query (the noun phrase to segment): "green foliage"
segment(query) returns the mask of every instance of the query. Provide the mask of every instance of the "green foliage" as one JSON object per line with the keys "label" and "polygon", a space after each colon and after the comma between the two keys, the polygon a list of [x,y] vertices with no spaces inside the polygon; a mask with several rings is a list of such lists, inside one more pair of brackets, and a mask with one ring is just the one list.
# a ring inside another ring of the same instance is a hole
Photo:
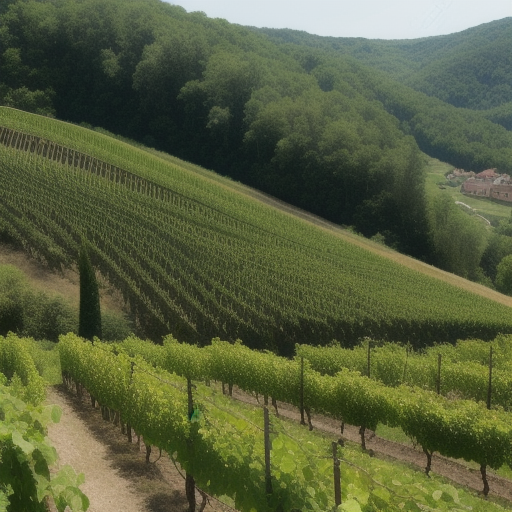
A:
{"label": "green foliage", "polygon": [[[237,185],[206,179],[191,169],[176,166],[101,134],[50,120],[4,109],[2,121],[44,134],[88,154],[93,152],[132,174],[111,171],[111,180],[14,149],[0,149],[7,177],[0,182],[9,211],[2,204],[2,220],[8,231],[28,249],[57,265],[72,261],[81,235],[87,232],[95,265],[127,298],[138,323],[154,341],[172,330],[182,339],[202,344],[210,337],[220,335],[226,339],[242,338],[248,346],[274,349],[290,355],[297,339],[323,344],[334,338],[353,344],[362,335],[407,341],[412,338],[419,346],[434,338],[442,342],[470,336],[490,338],[508,330],[509,318],[506,308],[400,266],[323,231],[252,200],[241,200]],[[378,110],[369,110],[366,115],[378,115]],[[282,159],[295,142],[283,150]],[[45,201],[37,199],[44,193]]]}
{"label": "green foliage", "polygon": [[496,280],[496,286],[499,291],[508,295],[512,295],[512,255],[506,255],[500,262],[497,267]]}
{"label": "green foliage", "polygon": [[436,262],[438,266],[446,270],[470,279],[475,277],[481,260],[487,245],[488,233],[486,229],[479,220],[465,215],[452,201],[449,196],[439,195],[432,200],[429,215],[429,222],[433,244],[437,258]]}
{"label": "green foliage", "polygon": [[19,388],[19,397],[25,401],[34,404],[38,404],[46,397],[46,389],[44,380],[39,374],[30,353],[28,346],[30,341],[26,342],[10,332],[6,337],[0,337],[0,370],[9,380],[13,380]]}
{"label": "green foliage", "polygon": [[[311,434],[305,429],[271,417],[271,468],[273,495],[266,501],[262,423],[262,411],[238,404],[195,381],[193,389],[194,402],[200,413],[193,422],[189,421],[185,379],[143,362],[139,354],[144,354],[156,364],[167,364],[169,349],[178,357],[183,353],[188,360],[181,370],[198,372],[201,366],[213,378],[218,378],[217,371],[242,386],[258,381],[279,391],[279,382],[290,380],[292,366],[297,371],[297,362],[251,351],[240,345],[214,340],[212,347],[187,349],[170,337],[165,347],[150,345],[134,338],[116,345],[90,344],[72,335],[61,338],[60,346],[63,370],[71,377],[86,386],[102,404],[119,409],[122,417],[152,444],[164,449],[192,475],[199,486],[210,494],[233,496],[237,510],[329,510],[333,505],[331,448],[325,438]],[[343,372],[332,378],[307,370],[307,384],[314,409],[373,425],[378,414],[389,423],[402,424],[409,434],[433,449],[478,461],[494,467],[510,460],[510,418],[495,411],[489,413],[475,404],[459,402],[450,405],[435,395],[419,390],[390,390],[352,372]],[[479,508],[480,501],[436,479],[400,470],[394,465],[374,458],[346,446],[340,452],[345,510],[402,510],[406,501],[410,510],[433,506],[437,510],[458,510],[469,507]],[[226,359],[240,363],[228,377],[229,366],[221,364]],[[430,419],[436,418],[435,427],[425,428]],[[285,375],[281,375],[285,363],[291,365]],[[124,352],[125,348],[136,357],[130,360]],[[501,509],[486,501],[489,510]],[[464,415],[474,420],[475,424],[463,421]],[[248,360],[247,366],[240,368],[243,359]],[[424,404],[433,404],[427,412]],[[193,364],[194,355],[200,364]]]}
{"label": "green foliage", "polygon": [[198,347],[184,343],[180,343],[174,339],[172,335],[168,335],[163,341],[165,352],[164,361],[162,367],[168,371],[179,375],[191,380],[199,380],[210,377],[209,362],[204,352]]}
{"label": "green foliage", "polygon": [[482,257],[480,265],[484,272],[492,279],[494,284],[496,280],[497,268],[500,262],[507,256],[512,255],[512,225],[507,221],[502,221],[496,230],[489,236],[489,241]]}
{"label": "green foliage", "polygon": [[[5,41],[0,47],[4,61],[6,96],[23,87],[30,91],[55,91],[54,102],[57,114],[79,123],[95,124],[204,164],[338,223],[353,224],[366,236],[387,232],[387,243],[424,260],[431,257],[424,223],[423,170],[416,142],[402,133],[395,118],[383,109],[392,110],[393,98],[380,98],[388,93],[376,89],[381,77],[345,58],[325,50],[305,50],[298,45],[282,47],[254,31],[194,14],[185,14],[182,9],[160,3],[111,0],[105,5],[93,0],[78,3],[68,0],[57,4],[16,2],[5,16]],[[482,148],[475,148],[474,159],[485,160]],[[8,105],[30,108],[9,100]],[[423,129],[416,127],[418,143]],[[435,133],[443,131],[435,120]],[[449,147],[450,154],[461,149]],[[460,139],[471,137],[465,132]]]}
{"label": "green foliage", "polygon": [[0,268],[0,335],[5,335],[10,331],[14,332],[19,331],[23,328],[24,319],[23,310],[23,300],[28,292],[28,286],[22,272],[12,266],[1,265]]}
{"label": "green foliage", "polygon": [[[103,309],[101,316],[101,325],[102,341],[117,341],[125,339],[130,335],[133,330],[131,323],[126,316],[120,313],[110,311]],[[63,331],[64,332],[70,332],[73,330]]]}
{"label": "green foliage", "polygon": [[[303,345],[297,347],[298,356],[307,356],[313,364],[305,364],[304,381],[304,406],[312,410],[364,428],[375,430],[379,423],[394,427],[398,426],[409,436],[430,452],[436,451],[445,456],[470,460],[496,469],[512,461],[512,431],[510,414],[498,409],[489,411],[484,403],[466,400],[451,400],[421,388],[422,382],[413,382],[413,386],[391,388],[382,383],[390,380],[394,383],[417,379],[421,365],[427,367],[426,372],[435,375],[435,368],[429,368],[429,361],[419,361],[417,365],[408,357],[406,366],[383,364],[374,365],[379,372],[380,383],[342,365],[333,376],[323,375],[313,370],[316,353],[334,354],[339,350],[342,361],[349,352],[335,347],[319,349]],[[167,360],[156,355],[174,346],[176,359],[183,353],[195,354],[200,366],[192,364],[193,357],[185,357],[186,364],[180,368],[174,365],[172,370],[190,376],[192,366],[196,369],[195,377],[202,380],[209,378],[236,385],[245,390],[300,406],[300,364],[298,360],[291,361],[271,354],[254,352],[240,344],[232,345],[214,338],[211,346],[190,351],[174,340],[164,349],[144,349],[143,344],[132,339],[130,343],[131,354],[149,353],[155,365],[168,365]],[[476,386],[471,372],[465,373],[460,366],[449,366],[448,374],[441,377],[448,389],[454,388],[468,394],[482,388],[481,373],[477,372]],[[498,375],[496,389],[501,389],[497,397],[509,407],[512,382],[509,375]],[[500,338],[499,344],[502,362],[510,352],[509,341]],[[391,345],[382,346],[382,353],[390,350],[396,355],[400,349]],[[401,380],[396,375],[397,367],[402,374]],[[477,401],[481,397],[472,395]]]}
{"label": "green foliage", "polygon": [[55,110],[52,106],[52,98],[54,94],[53,90],[42,91],[38,90],[34,91],[30,91],[27,87],[22,87],[18,89],[6,92],[1,101],[5,106],[19,109],[41,115],[54,116]]}
{"label": "green foliage", "polygon": [[[233,25],[157,1],[139,2],[134,0],[31,2],[18,0],[2,6],[0,41],[0,104],[104,128],[202,164],[337,223],[351,225],[368,238],[380,233],[388,246],[488,285],[495,278],[495,267],[489,268],[489,258],[484,261],[485,277],[474,262],[481,253],[481,240],[470,223],[451,222],[451,227],[428,227],[429,208],[424,197],[424,166],[419,149],[456,166],[477,171],[494,166],[503,172],[511,170],[510,98],[510,20],[501,20],[454,35],[406,41],[376,41],[318,37],[291,31],[254,30]],[[463,255],[475,257],[458,265],[452,260],[458,253],[456,240],[445,253],[441,239],[455,226],[462,227],[473,244]],[[51,265],[61,256],[59,248],[47,240],[43,230],[31,234],[46,248],[45,256]]]}
{"label": "green foliage", "polygon": [[24,314],[25,324],[24,333],[37,339],[42,339],[57,342],[59,335],[69,332],[77,331],[77,314],[75,309],[61,296],[56,296],[50,297],[41,292],[33,295],[33,299],[25,308]]}
{"label": "green foliage", "polygon": [[256,29],[257,32],[263,32],[273,41],[277,43],[313,48],[321,48],[323,53],[331,53],[335,51],[338,55],[349,56],[367,66],[384,72],[395,80],[402,81],[413,88],[457,106],[479,110],[510,101],[510,56],[508,50],[510,46],[510,18],[505,18],[457,33],[443,36],[404,40],[370,40],[366,39],[322,37],[292,30]]}
{"label": "green foliage", "polygon": [[33,360],[39,374],[44,380],[47,385],[56,385],[62,383],[62,377],[60,365],[60,359],[58,351],[58,344],[51,341],[37,341],[30,338],[24,338],[23,340]]}
{"label": "green foliage", "polygon": [[7,512],[45,512],[47,509],[46,498],[52,498],[59,512],[64,512],[67,506],[73,512],[87,511],[89,500],[78,487],[85,481],[83,475],[76,475],[73,469],[68,466],[61,468],[58,473],[51,475],[50,468],[57,462],[57,454],[54,448],[49,445],[46,435],[46,429],[49,422],[59,422],[61,411],[55,406],[29,405],[12,394],[12,390],[0,384],[0,415],[2,420],[0,430],[0,507]]}
{"label": "green foliage", "polygon": [[11,331],[20,331],[23,324],[23,312],[20,302],[16,303],[15,301],[5,296],[0,297],[0,333],[4,335]]}
{"label": "green foliage", "polygon": [[508,130],[512,130],[512,102],[507,102],[497,107],[480,112],[486,118],[493,122],[502,126]]}
{"label": "green foliage", "polygon": [[[51,295],[31,288],[28,279],[24,273],[12,265],[0,265],[0,334],[6,335],[10,331],[39,340],[46,340],[57,342],[60,335],[70,332],[77,332],[78,324],[78,310],[60,295]],[[106,309],[102,313],[102,339],[106,341],[121,340],[127,338],[133,329],[127,316]]]}
{"label": "green foliage", "polygon": [[36,292],[31,289],[27,278],[23,272],[11,265],[1,265],[0,270],[0,334],[6,335],[10,331],[31,337],[50,340],[56,342],[60,334],[76,330],[77,321],[76,314],[71,306],[60,296],[50,296],[43,292]]}
{"label": "green foliage", "polygon": [[80,295],[79,318],[78,335],[87,339],[91,340],[95,337],[102,338],[100,301],[99,290],[95,272],[89,258],[87,246],[83,243],[80,250],[78,264],[80,279]]}
{"label": "green foliage", "polygon": [[[408,385],[436,392],[438,375],[438,355],[442,355],[440,391],[442,395],[456,397],[486,403],[488,386],[490,343],[479,340],[458,341],[456,345],[435,345],[424,352],[413,352],[410,348],[391,343],[371,348],[371,364],[370,373],[372,378],[388,386]],[[313,369],[323,374],[333,376],[345,369],[367,375],[367,344],[351,349],[344,349],[340,347],[314,347],[306,345],[298,345],[296,350],[298,355],[306,358]],[[512,381],[510,370],[512,345],[508,336],[500,336],[492,342],[493,356],[492,404],[510,411],[512,407]]]}

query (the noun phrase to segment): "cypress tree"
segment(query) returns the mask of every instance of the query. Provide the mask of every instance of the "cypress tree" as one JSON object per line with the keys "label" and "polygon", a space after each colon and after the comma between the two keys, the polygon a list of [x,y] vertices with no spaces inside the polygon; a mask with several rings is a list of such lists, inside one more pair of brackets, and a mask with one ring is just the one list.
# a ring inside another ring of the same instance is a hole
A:
{"label": "cypress tree", "polygon": [[94,336],[102,338],[101,325],[101,316],[99,290],[95,272],[90,260],[86,245],[82,243],[79,254],[80,295],[79,316],[79,327],[78,332],[79,336],[92,341]]}

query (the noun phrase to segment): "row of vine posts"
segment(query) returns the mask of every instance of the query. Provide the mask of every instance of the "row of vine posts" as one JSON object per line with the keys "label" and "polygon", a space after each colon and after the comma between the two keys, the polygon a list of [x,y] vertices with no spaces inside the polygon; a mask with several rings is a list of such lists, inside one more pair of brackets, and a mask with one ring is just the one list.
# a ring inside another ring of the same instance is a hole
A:
{"label": "row of vine posts", "polygon": [[[267,498],[270,499],[273,492],[271,465],[271,454],[272,448],[271,435],[272,429],[267,396],[265,396],[263,407],[264,423],[263,427],[264,437],[265,469],[265,486]],[[189,507],[188,512],[203,512],[207,502],[208,494],[196,487],[194,476],[187,472],[185,476],[185,492]],[[98,403],[95,397],[90,395],[91,404],[93,409],[100,408],[103,420],[113,423],[115,427],[120,427],[122,434],[127,436],[128,444],[133,442],[132,426],[121,421],[120,413]],[[338,442],[332,442],[333,475],[334,496],[336,508],[342,504],[341,491],[341,479],[340,460],[338,456]],[[69,390],[74,390],[80,399],[84,398],[84,389],[81,383],[72,380],[67,374],[63,374],[63,381]],[[191,379],[187,379],[188,413],[188,419],[192,417],[195,409],[193,397],[193,385]],[[306,425],[304,418],[304,411],[306,411],[309,422],[309,429],[313,430],[309,410],[303,406],[302,400],[301,411],[301,424]],[[150,463],[151,446],[144,443],[146,451],[145,463]],[[196,500],[196,488],[202,497],[202,501],[198,508]],[[131,374],[133,375],[135,362],[131,361]],[[272,403],[277,412],[277,402],[272,398]],[[140,447],[141,441],[141,436],[135,433]],[[303,379],[301,379],[301,395],[303,398]],[[229,386],[230,392],[233,386]],[[190,439],[187,443],[193,443]],[[191,444],[188,449],[192,449]]]}

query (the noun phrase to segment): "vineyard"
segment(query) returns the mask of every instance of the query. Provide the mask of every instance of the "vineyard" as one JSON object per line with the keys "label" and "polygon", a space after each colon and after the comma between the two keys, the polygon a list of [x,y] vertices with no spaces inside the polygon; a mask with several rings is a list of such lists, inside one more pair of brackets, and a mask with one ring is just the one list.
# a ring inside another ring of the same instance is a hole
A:
{"label": "vineyard", "polygon": [[433,346],[420,353],[413,351],[409,348],[390,343],[378,344],[371,340],[366,340],[364,344],[353,349],[345,349],[341,347],[316,347],[305,345],[297,346],[296,354],[307,359],[313,369],[323,374],[333,376],[344,370],[356,371],[388,386],[409,385],[436,392],[444,396],[454,396],[488,404],[489,408],[494,405],[501,407],[508,411],[512,411],[512,344],[510,336],[498,336],[492,343],[475,340],[458,341],[456,345],[446,344]]}
{"label": "vineyard", "polygon": [[[191,510],[196,510],[195,486],[205,502],[208,495],[229,497],[240,512],[260,510],[334,510],[364,512],[387,510],[481,510],[482,500],[441,480],[431,470],[430,463],[434,452],[479,463],[486,497],[491,490],[486,477],[487,468],[512,467],[512,416],[499,407],[490,409],[475,400],[449,399],[413,385],[388,387],[381,382],[393,380],[397,370],[386,362],[386,356],[402,348],[389,344],[373,349],[371,369],[379,368],[379,382],[345,368],[334,376],[321,374],[311,368],[319,365],[315,350],[325,355],[340,348],[312,349],[297,345],[297,357],[288,359],[216,339],[204,348],[180,343],[169,335],[160,346],[132,337],[117,343],[88,342],[72,334],[63,336],[53,352],[58,352],[64,382],[83,399],[89,398],[93,407],[101,407],[104,419],[119,426],[130,442],[134,433],[144,439],[147,463],[154,447],[164,450],[185,472],[185,488]],[[1,435],[9,435],[21,461],[29,459],[29,470],[42,476],[55,459],[55,450],[43,445],[39,426],[25,430],[17,417],[30,415],[37,426],[58,418],[58,409],[37,406],[44,394],[45,381],[39,376],[57,363],[45,353],[44,345],[11,334],[0,340],[0,369],[3,373],[2,408],[6,424]],[[78,488],[83,479],[68,468],[52,479],[37,477],[38,486],[29,495],[18,487],[15,473],[13,489],[4,494],[8,510],[37,510],[42,497],[51,496],[61,511],[68,505],[76,512],[87,509],[87,499]],[[426,474],[373,457],[365,448],[365,431],[382,424],[399,427],[424,450],[427,463]],[[490,344],[477,340],[452,346],[435,347],[447,360],[480,363]],[[310,417],[313,411],[340,420],[342,437],[337,440],[316,433]],[[497,370],[511,364],[511,337],[500,336],[490,345],[495,349]],[[277,401],[293,404],[301,411],[303,427],[280,418]],[[362,450],[343,440],[343,424],[360,425]],[[252,408],[228,396],[235,385],[256,397],[261,406]],[[367,358],[366,346],[353,350],[353,361]],[[485,511],[504,510],[499,504],[485,501]],[[432,359],[429,354],[410,354],[407,359]],[[20,405],[19,399],[5,398],[13,394],[37,405]],[[453,391],[466,392],[463,381]]]}
{"label": "vineyard", "polygon": [[[375,385],[357,373],[343,372],[335,377],[324,377],[300,363],[217,340],[204,349],[181,343],[169,337],[161,347],[133,338],[117,344],[90,343],[68,334],[59,343],[63,374],[67,382],[81,394],[87,389],[93,402],[99,401],[110,418],[115,417],[122,429],[142,435],[150,452],[151,445],[164,449],[186,469],[188,479],[208,494],[232,496],[237,510],[329,510],[342,503],[341,510],[429,510],[454,510],[467,509],[468,504],[456,490],[419,474],[399,476],[397,469],[354,448],[341,447],[309,432],[307,428],[295,428],[273,415],[270,420],[267,404],[271,397],[294,403],[309,412],[318,411],[361,427],[363,440],[365,425],[373,429],[380,420],[400,426],[421,445],[428,456],[437,451],[452,457],[478,461],[485,482],[486,467],[498,468],[512,462],[512,424],[510,414],[486,409],[474,402],[459,400],[451,402],[416,388],[393,389]],[[235,384],[264,398],[264,407],[250,410],[217,392],[210,382],[219,379],[229,387]],[[494,510],[495,505],[488,502],[485,510]]]}
{"label": "vineyard", "polygon": [[11,334],[5,338],[0,336],[0,509],[6,512],[47,512],[48,499],[52,501],[59,512],[66,510],[81,512],[87,509],[90,502],[79,488],[83,481],[83,475],[77,475],[71,466],[65,466],[57,472],[50,472],[57,460],[57,454],[54,448],[49,444],[47,436],[47,427],[49,423],[59,421],[61,410],[53,405],[43,406],[42,403],[46,396],[46,383],[37,370],[31,351],[34,347],[34,340],[21,339]]}
{"label": "vineyard", "polygon": [[248,347],[269,349],[292,356],[296,342],[323,345],[334,339],[351,346],[362,336],[408,342],[418,346],[472,337],[488,340],[512,330],[511,308],[409,269],[248,197],[217,177],[159,157],[99,133],[76,126],[2,107],[0,111],[0,232],[52,267],[71,266],[76,262],[81,239],[89,240],[92,262],[124,296],[145,335],[157,341],[170,332],[181,340],[206,344],[214,336],[233,341],[240,337]]}

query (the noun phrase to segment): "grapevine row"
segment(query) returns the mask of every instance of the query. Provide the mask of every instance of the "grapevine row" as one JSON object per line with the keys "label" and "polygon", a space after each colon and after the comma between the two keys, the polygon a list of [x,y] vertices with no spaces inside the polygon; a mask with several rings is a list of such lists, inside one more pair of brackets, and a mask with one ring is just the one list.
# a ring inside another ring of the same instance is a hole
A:
{"label": "grapevine row", "polygon": [[[5,177],[2,181],[2,219],[5,229],[31,249],[42,253],[46,259],[58,263],[73,261],[80,235],[91,239],[98,267],[123,291],[140,315],[149,314],[160,323],[160,334],[171,331],[185,337],[206,342],[210,332],[232,338],[240,337],[253,346],[277,347],[291,354],[295,342],[310,339],[352,339],[372,331],[396,334],[398,338],[418,332],[427,337],[443,331],[459,333],[463,326],[476,335],[482,327],[484,335],[506,329],[505,317],[495,312],[489,313],[485,300],[479,310],[487,325],[472,324],[468,313],[441,311],[435,294],[426,301],[426,287],[407,285],[412,289],[422,288],[425,293],[420,302],[402,300],[397,293],[393,302],[386,299],[397,285],[396,279],[385,279],[377,284],[368,282],[374,271],[367,265],[366,277],[350,267],[343,271],[335,267],[327,267],[311,253],[310,257],[267,244],[259,237],[251,240],[235,231],[218,230],[214,221],[187,217],[178,207],[155,200],[93,175],[59,165],[32,155],[5,148],[1,155]],[[375,272],[388,276],[387,261],[376,262]],[[405,272],[401,286],[419,276]],[[449,291],[466,299],[457,290]]]}
{"label": "grapevine row", "polygon": [[153,364],[189,378],[202,379],[208,378],[239,386],[243,390],[253,392],[330,416],[347,423],[361,427],[361,436],[364,447],[364,431],[368,429],[375,430],[379,423],[394,427],[399,427],[422,447],[428,458],[427,473],[430,469],[430,462],[433,451],[448,457],[463,459],[476,462],[480,465],[486,487],[485,467],[497,469],[505,464],[512,465],[512,417],[510,413],[486,409],[484,405],[466,400],[449,400],[432,392],[415,387],[404,387],[390,388],[359,373],[345,370],[334,376],[322,375],[306,366],[302,374],[300,361],[282,358],[269,353],[260,353],[238,344],[234,345],[215,339],[210,346],[201,348],[179,343],[170,335],[164,341],[163,347],[146,347],[144,343],[132,338],[117,346],[121,350],[125,350],[133,355],[139,352]]}
{"label": "grapevine row", "polygon": [[[148,364],[141,358],[132,359],[122,353],[117,354],[113,347],[97,342],[93,345],[70,334],[62,337],[59,343],[62,370],[66,380],[72,379],[89,392],[95,401],[120,413],[120,421],[143,437],[146,444],[156,446],[172,455],[199,486],[210,494],[233,496],[237,509],[242,511],[259,510],[328,509],[332,504],[330,493],[320,487],[313,500],[302,480],[295,477],[289,469],[279,471],[279,480],[274,477],[272,496],[267,496],[261,411],[256,411],[250,419],[236,414],[213,402],[210,391],[202,391],[200,385],[194,386],[194,401],[204,417],[203,421],[190,421],[187,380]],[[283,457],[277,451],[274,459],[275,471],[280,470],[279,462]]]}
{"label": "grapevine row", "polygon": [[21,399],[34,405],[40,404],[46,396],[46,386],[44,380],[39,374],[33,360],[27,347],[23,341],[10,332],[6,337],[0,336],[0,373],[4,374],[7,379],[11,381],[15,375],[20,380],[22,387],[19,394]]}
{"label": "grapevine row", "polygon": [[489,382],[489,369],[490,347],[494,348],[492,361],[491,380],[492,404],[500,406],[509,411],[512,407],[512,374],[510,370],[512,363],[512,340],[510,336],[500,335],[493,343],[474,340],[459,341],[456,346],[446,344],[431,347],[420,353],[390,342],[380,346],[371,347],[372,340],[366,340],[365,344],[351,349],[337,347],[315,347],[308,345],[297,345],[296,354],[307,359],[313,369],[323,374],[334,375],[346,369],[359,372],[383,383],[388,386],[408,385],[439,392],[445,396],[453,394],[459,397],[482,402],[487,402]]}
{"label": "grapevine row", "polygon": [[57,452],[49,443],[47,435],[47,425],[52,422],[58,422],[62,411],[56,406],[42,404],[46,396],[46,383],[39,374],[30,352],[30,345],[35,343],[33,339],[20,338],[10,332],[6,337],[0,336],[0,415],[1,419],[0,440],[0,472],[2,476],[0,488],[0,509],[5,510],[44,512],[48,510],[47,500],[51,499],[58,511],[84,512],[89,507],[89,500],[79,488],[83,481],[83,475],[76,475],[71,466],[64,466],[58,472],[49,470],[57,463]]}

